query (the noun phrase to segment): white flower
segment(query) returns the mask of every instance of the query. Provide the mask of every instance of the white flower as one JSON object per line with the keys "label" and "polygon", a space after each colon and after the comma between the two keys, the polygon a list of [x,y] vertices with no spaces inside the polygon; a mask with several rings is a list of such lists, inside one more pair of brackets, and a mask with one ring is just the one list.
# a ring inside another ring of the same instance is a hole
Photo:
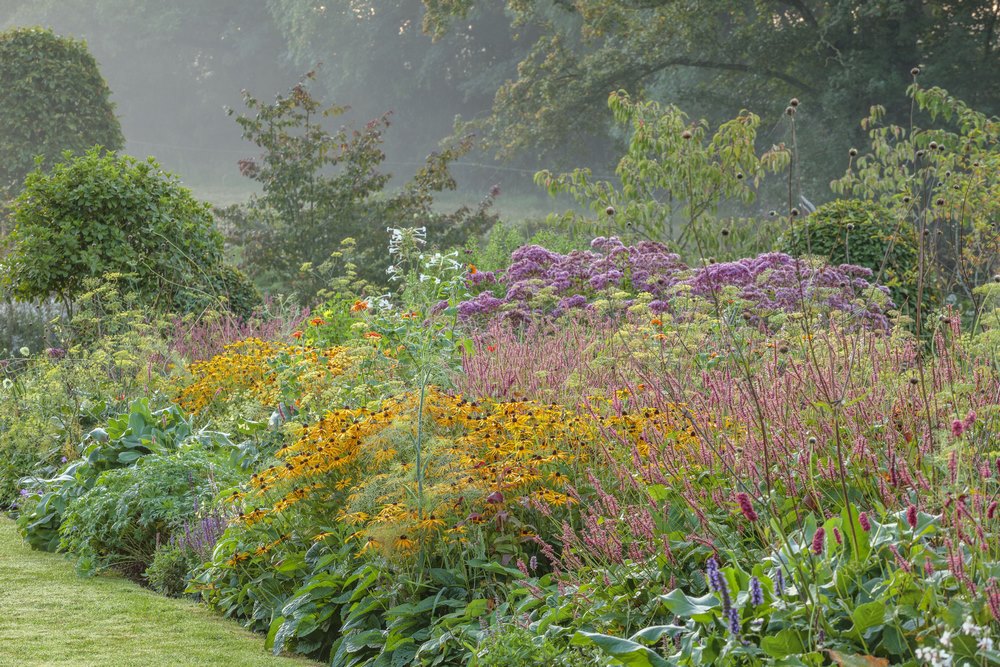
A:
{"label": "white flower", "polygon": [[992,651],[994,647],[994,641],[991,637],[987,636],[983,636],[978,640],[977,645],[980,651]]}
{"label": "white flower", "polygon": [[30,350],[29,348],[25,346],[20,348],[19,352],[22,356],[26,357],[30,356]]}

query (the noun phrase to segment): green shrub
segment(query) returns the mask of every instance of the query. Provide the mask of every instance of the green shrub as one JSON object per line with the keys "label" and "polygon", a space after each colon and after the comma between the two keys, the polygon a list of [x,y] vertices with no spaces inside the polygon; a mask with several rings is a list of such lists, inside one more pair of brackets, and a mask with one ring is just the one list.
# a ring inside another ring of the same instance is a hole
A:
{"label": "green shrub", "polygon": [[509,624],[491,634],[479,645],[475,659],[471,662],[478,667],[533,667],[537,665],[563,665],[571,663],[562,659],[564,650],[546,641],[544,637],[535,635],[518,625]]}
{"label": "green shrub", "polygon": [[219,264],[213,267],[207,267],[203,275],[204,285],[185,285],[180,291],[174,301],[174,308],[182,313],[200,313],[221,307],[244,319],[250,318],[263,302],[261,293],[245,273],[239,269],[225,264]]}
{"label": "green shrub", "polygon": [[[890,288],[893,300],[901,311],[912,314],[915,310],[918,280],[919,248],[915,234],[907,221],[901,221],[884,207],[874,202],[855,200],[837,200],[821,206],[813,213],[794,225],[779,239],[779,249],[793,256],[816,255],[825,257],[833,264],[854,264],[871,269],[875,275],[875,281]],[[922,312],[926,313],[937,304],[931,280],[925,277]]]}
{"label": "green shrub", "polygon": [[146,303],[164,311],[183,305],[193,308],[191,294],[214,299],[220,290],[236,290],[229,300],[243,307],[253,298],[251,289],[234,272],[224,269],[222,235],[216,230],[208,205],[197,202],[175,177],[162,171],[153,159],[141,162],[130,157],[103,153],[96,147],[80,157],[65,156],[66,162],[57,164],[48,175],[37,169],[26,178],[24,190],[14,202],[10,254],[4,259],[6,274],[3,280],[17,298],[27,300],[56,296],[69,307],[85,289],[85,278],[120,273],[124,291],[134,291]]}
{"label": "green shrub", "polygon": [[168,543],[162,543],[157,547],[151,563],[144,573],[144,577],[151,588],[164,595],[171,597],[181,597],[187,587],[188,575],[191,570],[199,564],[199,560],[193,551]]}
{"label": "green shrub", "polygon": [[97,478],[92,489],[72,500],[68,505],[60,529],[60,549],[74,555],[81,572],[91,573],[114,567],[137,579],[151,565],[157,544],[169,540],[171,534],[213,499],[220,483],[225,486],[235,482],[235,472],[197,448],[142,457],[132,466],[108,470]]}
{"label": "green shrub", "polygon": [[215,434],[194,433],[191,424],[179,409],[173,407],[153,412],[145,399],[132,402],[129,411],[109,420],[106,428],[93,429],[80,444],[79,459],[71,461],[54,476],[48,479],[32,478],[24,480],[29,495],[23,502],[22,510],[18,518],[18,527],[30,546],[41,550],[54,551],[59,543],[59,528],[70,503],[93,488],[101,474],[107,471],[135,464],[142,456],[171,450],[190,438],[195,438],[203,444],[211,444],[221,439]]}
{"label": "green shrub", "polygon": [[124,139],[110,99],[110,92],[84,42],[55,35],[52,31],[39,28],[19,28],[0,34],[0,156],[0,190],[18,187],[28,173],[35,168],[35,156],[41,156],[48,164],[67,150],[80,153],[98,144],[113,150],[121,149]]}

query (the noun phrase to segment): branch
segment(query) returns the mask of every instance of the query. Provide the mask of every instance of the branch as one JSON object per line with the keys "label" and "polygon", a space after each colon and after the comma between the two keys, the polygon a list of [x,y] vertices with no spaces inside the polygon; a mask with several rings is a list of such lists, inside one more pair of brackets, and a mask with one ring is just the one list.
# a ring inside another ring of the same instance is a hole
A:
{"label": "branch", "polygon": [[[757,71],[749,65],[741,63],[732,63],[697,59],[686,57],[676,57],[653,63],[643,68],[635,70],[627,70],[630,80],[639,81],[656,72],[671,67],[688,67],[743,72],[754,74],[759,74],[768,78],[781,80],[806,92],[816,92],[815,88],[797,78],[782,72],[766,69]],[[614,84],[614,80],[606,80],[600,94],[606,94],[606,88]],[[617,75],[609,78],[613,79],[618,78]]]}

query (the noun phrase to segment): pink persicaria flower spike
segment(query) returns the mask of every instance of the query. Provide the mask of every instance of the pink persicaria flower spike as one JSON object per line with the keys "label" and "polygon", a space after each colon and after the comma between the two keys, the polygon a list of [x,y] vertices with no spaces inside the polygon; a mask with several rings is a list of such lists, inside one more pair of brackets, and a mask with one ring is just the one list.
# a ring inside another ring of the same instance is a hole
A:
{"label": "pink persicaria flower spike", "polygon": [[823,527],[819,527],[813,537],[811,548],[812,552],[817,555],[821,555],[823,552],[825,540],[825,530]]}
{"label": "pink persicaria flower spike", "polygon": [[871,524],[868,517],[866,512],[861,512],[858,517],[859,523],[862,529],[866,532],[871,532]]}
{"label": "pink persicaria flower spike", "polygon": [[754,509],[748,494],[742,492],[737,494],[737,501],[743,514],[748,521],[755,522],[759,519],[758,515]]}

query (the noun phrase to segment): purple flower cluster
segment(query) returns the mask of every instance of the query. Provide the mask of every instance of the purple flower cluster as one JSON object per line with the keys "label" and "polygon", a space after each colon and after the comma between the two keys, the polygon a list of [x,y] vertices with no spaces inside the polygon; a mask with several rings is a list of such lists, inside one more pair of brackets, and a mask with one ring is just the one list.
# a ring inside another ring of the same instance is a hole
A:
{"label": "purple flower cluster", "polygon": [[741,626],[739,612],[732,604],[732,600],[728,586],[724,576],[719,568],[717,561],[713,555],[706,563],[706,574],[710,589],[719,595],[722,605],[722,612],[731,633],[737,636],[740,632]]}
{"label": "purple flower cluster", "polygon": [[194,552],[203,560],[208,560],[218,540],[226,530],[228,523],[226,518],[215,513],[211,513],[193,521],[185,521],[183,533],[177,532],[170,540],[176,547]]}
{"label": "purple flower cluster", "polygon": [[[652,296],[651,308],[655,312],[669,311],[671,298],[682,285],[697,297],[714,298],[725,288],[734,288],[756,321],[769,312],[799,312],[804,304],[819,305],[826,309],[844,311],[860,317],[870,326],[885,327],[888,323],[884,309],[888,294],[887,288],[870,284],[871,271],[857,265],[817,266],[781,253],[766,253],[754,258],[696,268],[689,267],[663,244],[646,241],[627,247],[617,238],[598,237],[591,244],[591,250],[559,254],[537,245],[524,246],[513,252],[511,265],[503,272],[477,272],[468,276],[468,286],[475,296],[459,305],[459,316],[466,319],[502,316],[515,321],[526,321],[538,314],[554,316],[585,308],[608,289],[618,289],[630,294],[646,293]],[[880,292],[879,299],[873,298],[873,290]]]}
{"label": "purple flower cluster", "polygon": [[[731,262],[707,265],[682,282],[690,287],[695,295],[710,297],[728,286],[737,288],[741,299],[748,301],[764,311],[801,311],[806,304],[822,305],[832,310],[848,312],[864,319],[871,325],[885,327],[889,324],[882,307],[874,297],[872,290],[878,290],[888,299],[889,291],[886,287],[873,285],[866,280],[872,276],[872,271],[864,267],[846,264],[838,266],[825,265],[817,267],[807,262],[782,253],[767,253],[754,257]],[[856,304],[859,299],[864,305]]]}

